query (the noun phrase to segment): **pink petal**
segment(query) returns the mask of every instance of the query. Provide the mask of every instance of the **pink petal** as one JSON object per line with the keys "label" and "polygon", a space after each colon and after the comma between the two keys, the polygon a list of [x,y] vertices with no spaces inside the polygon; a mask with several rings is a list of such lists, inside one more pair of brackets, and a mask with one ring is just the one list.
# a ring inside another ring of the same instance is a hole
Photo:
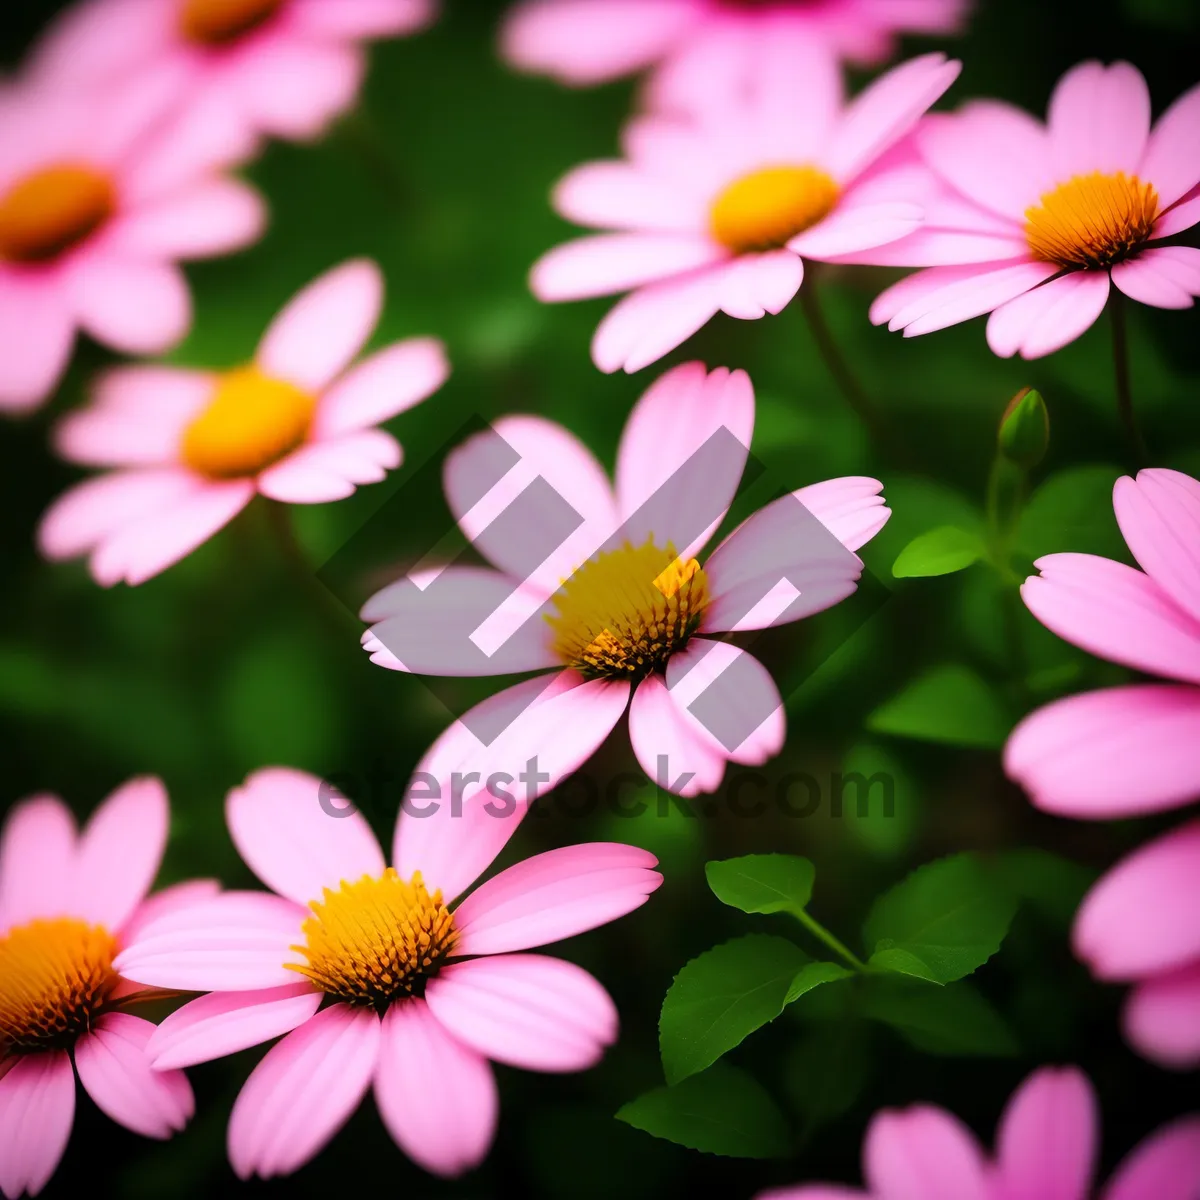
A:
{"label": "pink petal", "polygon": [[229,1124],[227,1144],[231,1164],[241,1180],[257,1175],[263,1179],[292,1173],[316,1155],[329,1142],[355,1110],[368,1089],[380,1055],[380,1020],[373,1011],[339,1003],[323,1010],[270,1049],[246,1081],[234,1105]]}
{"label": "pink petal", "polygon": [[[892,330],[901,326],[891,324],[898,314],[910,308],[921,311],[929,305],[931,299],[950,285],[976,279],[981,272],[980,266],[972,260],[968,265],[937,265],[908,275],[880,293],[869,309],[869,320],[875,325],[887,323]],[[911,244],[913,237],[897,244],[901,247]],[[914,238],[924,236],[918,233]]]}
{"label": "pink petal", "polygon": [[99,806],[81,832],[73,875],[77,911],[80,916],[115,931],[123,925],[149,891],[160,865],[167,841],[170,815],[166,790],[157,778],[136,778],[119,787]]}
{"label": "pink petal", "polygon": [[865,1173],[872,1193],[890,1200],[989,1200],[990,1194],[985,1163],[975,1139],[963,1123],[946,1111],[928,1106],[915,1106],[906,1110],[884,1110],[875,1116],[869,1127],[864,1148]]}
{"label": "pink petal", "polygon": [[388,346],[352,368],[344,377],[335,382],[321,399],[313,423],[314,436],[324,438],[355,431],[386,421],[422,401],[442,386],[450,372],[443,344],[435,338],[412,338]]}
{"label": "pink petal", "polygon": [[902,201],[883,201],[875,203],[856,204],[849,202],[840,205],[826,218],[788,243],[788,248],[795,253],[815,260],[830,260],[845,255],[856,255],[856,261],[867,262],[872,257],[865,252],[894,243],[917,230],[922,225],[923,211],[919,205]]}
{"label": "pink petal", "polygon": [[72,1128],[75,1109],[75,1083],[70,1058],[66,1050],[24,1055],[0,1079],[0,1188],[7,1197],[15,1198],[25,1193],[36,1195],[49,1181],[64,1153]]}
{"label": "pink petal", "polygon": [[882,494],[883,484],[869,477],[847,476],[820,482],[799,489],[791,494],[850,551],[856,551],[873,538],[890,518],[891,513]]}
{"label": "pink petal", "polygon": [[1198,623],[1193,628],[1194,637],[1200,638],[1200,482],[1181,472],[1159,468],[1140,471],[1135,479],[1125,477],[1118,479],[1114,487],[1114,510],[1125,541],[1138,562],[1155,583]]}
{"label": "pink petal", "polygon": [[211,178],[156,202],[138,207],[115,223],[111,231],[109,245],[119,254],[152,259],[194,259],[223,254],[248,246],[260,238],[266,225],[267,214],[263,199],[256,190],[235,179]]}
{"label": "pink petal", "polygon": [[364,876],[380,877],[386,866],[380,847],[366,820],[356,808],[332,818],[319,801],[326,785],[314,775],[287,767],[262,768],[248,777],[242,787],[231,790],[226,799],[226,817],[232,839],[245,862],[269,888],[303,906],[322,897],[324,888],[336,890],[342,881],[355,882]]}
{"label": "pink petal", "polygon": [[1143,250],[1135,257],[1119,263],[1111,269],[1112,281],[1120,290],[1134,300],[1151,306],[1170,309],[1183,309],[1193,307],[1195,294],[1200,294],[1200,274],[1195,267],[1200,257],[1200,250],[1193,247],[1168,247]]}
{"label": "pink petal", "polygon": [[173,347],[186,333],[193,317],[187,282],[180,268],[171,263],[120,257],[104,253],[95,253],[79,258],[70,268],[68,283],[71,304],[81,327],[98,341],[120,352],[137,355],[159,354]]}
{"label": "pink petal", "polygon": [[542,955],[516,954],[451,964],[427,983],[426,1000],[433,1015],[456,1039],[485,1057],[529,1070],[565,1072],[585,1070],[598,1062],[605,1048],[616,1040],[618,1019],[614,1003],[594,977],[574,964]]}
{"label": "pink petal", "polygon": [[[1150,673],[1200,684],[1200,627],[1151,577],[1124,564],[1090,554],[1062,553],[1043,557],[1033,564],[1042,574],[1029,577],[1021,587],[1022,597],[1034,616],[1058,636],[1095,655]],[[1127,540],[1139,519],[1149,519],[1150,510],[1137,505],[1136,493],[1122,487]],[[1150,542],[1134,534],[1136,540],[1147,546]]]}
{"label": "pink petal", "polygon": [[296,28],[319,38],[357,39],[397,37],[413,34],[426,26],[435,18],[437,10],[433,0],[315,0],[295,0],[288,15]]}
{"label": "pink petal", "polygon": [[1076,915],[1073,939],[1077,955],[1087,961],[1098,978],[1113,980],[1137,979],[1186,965],[1200,957],[1200,821],[1193,821],[1137,850],[1123,860],[1091,889]]}
{"label": "pink petal", "polygon": [[674,186],[669,180],[655,176],[643,168],[624,161],[594,161],[575,168],[556,185],[552,197],[554,209],[566,219],[581,226],[644,233],[706,235],[710,208],[701,193]]}
{"label": "pink petal", "polygon": [[1057,265],[1038,262],[1022,262],[991,266],[982,263],[971,275],[953,280],[941,289],[912,300],[893,315],[889,322],[889,329],[904,329],[906,336],[914,336],[942,329],[986,313],[1036,287],[1058,272]]}
{"label": "pink petal", "polygon": [[1192,1069],[1200,1064],[1200,961],[1175,971],[1152,977],[1136,986],[1124,1008],[1123,1025],[1126,1038],[1139,1052],[1160,1066],[1178,1070]]}
{"label": "pink petal", "polygon": [[1153,231],[1155,238],[1166,238],[1180,232],[1190,229],[1200,221],[1200,184],[1190,189],[1181,200],[1175,203],[1172,207],[1157,218]]}
{"label": "pink petal", "polygon": [[1200,738],[1200,688],[1151,684],[1112,688],[1066,697],[1035,711],[1015,728],[1005,748],[1005,770],[1027,790],[1038,808],[1065,816],[1092,819],[1115,819],[1176,807],[1200,793],[1200,766],[1194,748]]}
{"label": "pink petal", "polygon": [[0,267],[0,411],[20,412],[34,408],[50,395],[66,368],[75,336],[74,324],[66,298],[47,280],[25,281]]}
{"label": "pink petal", "polygon": [[166,1139],[182,1129],[194,1113],[194,1098],[186,1077],[180,1070],[160,1071],[152,1067],[146,1048],[156,1027],[150,1022],[125,1013],[102,1014],[90,1031],[77,1041],[74,1048],[75,1066],[82,1084],[98,1107],[114,1121],[145,1137]]}
{"label": "pink petal", "polygon": [[1200,1186],[1200,1116],[1189,1115],[1164,1126],[1142,1141],[1118,1166],[1102,1195],[1102,1200],[1192,1200]]}
{"label": "pink petal", "polygon": [[75,889],[74,877],[76,834],[75,823],[69,809],[55,796],[42,794],[19,801],[6,815],[0,834],[0,932],[38,917],[66,916],[73,912]]}
{"label": "pink petal", "polygon": [[1098,61],[1085,61],[1072,68],[1058,82],[1050,99],[1047,121],[1052,159],[1060,182],[1091,171],[1137,173],[1146,147],[1150,126],[1150,99],[1144,76],[1128,62],[1117,62],[1106,68]]}
{"label": "pink petal", "polygon": [[459,936],[454,955],[492,955],[545,945],[606,924],[641,906],[662,883],[662,876],[652,869],[658,860],[646,851],[616,843],[588,843],[547,851],[518,863],[483,883],[456,908],[454,917]]}
{"label": "pink petal", "polygon": [[355,258],[323,274],[297,294],[271,323],[259,346],[256,358],[262,370],[312,392],[322,391],[351,363],[370,335],[378,320],[383,301],[383,280],[379,268],[369,260]]}
{"label": "pink petal", "polygon": [[742,255],[732,263],[724,276],[721,294],[721,310],[738,319],[758,319],[768,313],[777,314],[792,300],[802,283],[804,271],[802,259],[788,248],[760,254]]}
{"label": "pink petal", "polygon": [[1160,206],[1164,208],[1174,204],[1200,181],[1200,88],[1197,84],[1175,100],[1159,118],[1150,134],[1145,154],[1136,172],[1142,180],[1152,183],[1158,194]]}
{"label": "pink petal", "polygon": [[[1106,272],[1073,272],[1048,282],[1033,291],[1017,298],[1004,307],[1026,304],[1017,349],[1025,359],[1039,358],[1060,349],[1089,329],[1104,309],[1109,293],[1109,278]],[[1002,309],[995,313],[988,327],[989,344],[995,353],[1005,356],[1011,342],[994,332],[993,325]]]}
{"label": "pink petal", "polygon": [[381,482],[389,471],[401,465],[402,454],[399,444],[390,434],[378,429],[365,429],[304,445],[261,474],[257,481],[258,491],[271,498],[286,503],[324,503],[352,495],[357,485]]}
{"label": "pink petal", "polygon": [[1077,1068],[1046,1068],[1033,1072],[1014,1093],[1005,1108],[997,1135],[998,1192],[994,1200],[1087,1200],[1098,1151],[1099,1115],[1095,1093],[1086,1075]]}
{"label": "pink petal", "polygon": [[689,797],[716,791],[724,775],[727,756],[725,750],[703,731],[695,728],[695,721],[675,704],[662,677],[652,674],[638,684],[630,704],[629,719],[630,740],[636,758],[648,777],[661,787],[676,794]]}
{"label": "pink petal", "polygon": [[422,1168],[443,1177],[456,1177],[481,1164],[491,1146],[498,1125],[499,1097],[493,1073],[487,1060],[455,1040],[435,1018],[422,998],[391,1005],[383,1019],[379,1057],[374,1084],[376,1100],[384,1123],[400,1148]]}
{"label": "pink petal", "polygon": [[239,992],[214,992],[191,1001],[170,1014],[159,1024],[147,1048],[147,1053],[156,1070],[187,1067],[229,1055],[288,1033],[313,1017],[320,1006],[324,994],[305,981],[281,987]]}
{"label": "pink petal", "polygon": [[536,297],[544,302],[580,299],[607,295],[667,279],[727,259],[728,251],[706,237],[639,233],[613,233],[577,239],[551,250],[535,263],[530,275],[530,287]]}
{"label": "pink petal", "polygon": [[171,914],[216,897],[221,891],[220,884],[215,879],[197,879],[171,885],[152,894],[142,901],[119,930],[119,940],[124,946],[136,941],[150,924]]}
{"label": "pink petal", "polygon": [[129,69],[161,49],[164,34],[169,30],[171,13],[163,11],[157,0],[91,0],[90,4],[73,4],[58,14],[35,44],[28,67],[30,71],[45,79],[78,77],[81,81],[94,82],[99,78]]}

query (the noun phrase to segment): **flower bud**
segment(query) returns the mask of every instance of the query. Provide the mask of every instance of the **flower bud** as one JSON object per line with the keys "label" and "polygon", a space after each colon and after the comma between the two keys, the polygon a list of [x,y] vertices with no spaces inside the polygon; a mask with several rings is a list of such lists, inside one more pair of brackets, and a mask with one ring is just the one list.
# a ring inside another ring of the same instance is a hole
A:
{"label": "flower bud", "polygon": [[1049,442],[1049,420],[1046,405],[1039,392],[1029,387],[1019,391],[1007,407],[1000,423],[998,434],[998,449],[1001,457],[1028,472],[1044,458]]}

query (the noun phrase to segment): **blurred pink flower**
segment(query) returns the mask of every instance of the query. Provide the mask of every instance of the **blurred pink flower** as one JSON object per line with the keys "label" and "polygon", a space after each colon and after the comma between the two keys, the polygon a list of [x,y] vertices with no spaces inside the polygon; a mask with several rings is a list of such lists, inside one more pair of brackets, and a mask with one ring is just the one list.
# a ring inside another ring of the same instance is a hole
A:
{"label": "blurred pink flower", "polygon": [[871,320],[910,336],[931,332],[990,312],[986,339],[996,355],[1036,358],[1059,349],[1085,332],[1105,309],[1111,283],[1132,299],[1161,308],[1188,308],[1200,291],[1200,249],[1166,242],[1200,220],[1200,86],[1185,93],[1151,127],[1149,94],[1143,75],[1130,64],[1087,61],[1064,74],[1051,97],[1046,126],[1006,102],[976,101],[954,114],[930,116],[915,137],[921,154],[945,185],[945,195],[930,203],[924,228],[889,248],[887,260],[895,265],[929,267],[888,288],[872,305]]}
{"label": "blurred pink flower", "polygon": [[723,106],[699,122],[659,115],[639,118],[626,127],[624,160],[584,164],[560,182],[553,196],[558,212],[577,223],[612,231],[566,243],[544,255],[531,272],[531,286],[537,298],[553,302],[631,291],[602,321],[592,342],[592,357],[602,371],[637,371],[681,344],[719,311],[747,320],[783,310],[802,284],[805,258],[834,261],[854,253],[867,262],[875,251],[917,229],[924,215],[916,200],[928,192],[928,171],[919,164],[880,162],[956,78],[960,65],[934,53],[901,64],[845,105],[838,70],[810,48],[800,47],[762,69],[762,96],[754,102]]}
{"label": "blurred pink flower", "polygon": [[101,585],[141,583],[177,562],[229,522],[257,493],[288,503],[321,503],[351,496],[357,485],[378,482],[401,462],[401,447],[391,435],[374,427],[426,398],[442,385],[449,371],[440,341],[418,337],[392,344],[351,366],[376,325],[382,305],[383,280],[375,263],[354,259],[324,274],[294,297],[267,329],[251,364],[221,373],[156,365],[115,368],[100,379],[92,406],[64,417],[57,430],[57,450],[72,462],[118,469],[74,486],[51,506],[38,529],[39,548],[52,560],[89,554],[92,574]]}
{"label": "blurred pink flower", "polygon": [[15,805],[0,828],[0,1192],[9,1198],[40,1192],[55,1170],[70,1136],[75,1110],[73,1065],[85,1090],[108,1117],[142,1136],[164,1139],[183,1128],[194,1111],[192,1092],[182,1071],[155,1072],[145,1049],[155,1026],[123,1010],[152,996],[121,978],[113,963],[115,955],[146,923],[217,893],[215,883],[180,884],[147,898],[166,846],[169,818],[167,795],[158,779],[142,778],[129,781],[109,796],[79,833],[69,809],[55,796],[37,795]]}
{"label": "blurred pink flower", "polygon": [[353,105],[363,77],[365,58],[360,41],[415,33],[435,18],[436,0],[82,0],[53,23],[32,56],[29,73],[58,87],[102,88],[124,78],[149,78],[164,86],[186,110],[228,130],[230,136],[267,134],[300,141],[320,136],[330,121]]}
{"label": "blurred pink flower", "polygon": [[67,366],[77,327],[116,350],[133,354],[161,353],[184,336],[192,319],[188,286],[176,260],[210,257],[245,247],[260,236],[265,220],[263,203],[253,188],[219,173],[241,157],[245,149],[197,121],[180,122],[161,87],[151,84],[122,87],[88,98],[20,82],[0,93],[0,410],[27,410],[43,402]]}
{"label": "blurred pink flower", "polygon": [[746,98],[757,88],[760,68],[789,47],[819,48],[836,63],[840,58],[871,66],[891,57],[900,34],[950,34],[960,31],[968,5],[967,0],[785,0],[751,5],[737,0],[525,0],[513,8],[502,30],[502,55],[517,69],[548,74],[568,85],[590,85],[654,66],[646,97],[650,107],[689,110],[720,107]]}
{"label": "blurred pink flower", "polygon": [[[1200,495],[1200,482],[1174,470],[1150,469],[1116,481],[1113,506],[1125,541],[1142,570],[1092,554],[1060,553],[1036,561],[1041,574],[1026,580],[1021,592],[1031,612],[1054,633],[1095,655],[1176,682],[1135,684],[1075,695],[1050,704],[1026,717],[1012,733],[1005,751],[1005,768],[1043,811],[1087,819],[1114,819],[1173,809],[1200,798]],[[1116,867],[1093,888],[1076,917],[1074,948],[1100,978],[1138,982],[1125,1013],[1126,1034],[1142,1053],[1167,1066],[1200,1064],[1200,824],[1194,822],[1144,847]]]}
{"label": "blurred pink flower", "polygon": [[321,804],[323,782],[300,771],[273,767],[256,773],[227,797],[226,816],[233,841],[253,872],[277,894],[233,891],[147,926],[119,956],[119,969],[145,984],[211,993],[184,1005],[161,1024],[148,1049],[158,1068],[173,1068],[217,1058],[285,1034],[251,1073],[233,1108],[228,1134],[229,1157],[239,1177],[288,1175],[316,1155],[350,1116],[372,1084],[383,1121],[402,1150],[431,1173],[455,1176],[482,1162],[495,1135],[499,1097],[488,1059],[534,1071],[571,1072],[592,1067],[617,1036],[617,1012],[608,994],[591,975],[572,963],[526,951],[600,926],[641,906],[662,881],[653,856],[631,846],[597,842],[548,851],[510,866],[451,907],[503,849],[519,821],[499,819],[478,804],[400,813],[389,867],[365,818],[341,802],[331,815]]}
{"label": "blurred pink flower", "polygon": [[837,1185],[813,1184],[762,1192],[756,1200],[1003,1200],[1127,1200],[1193,1200],[1200,1188],[1200,1115],[1189,1115],[1166,1125],[1144,1139],[1119,1164],[1105,1186],[1093,1192],[1100,1129],[1096,1097],[1090,1081],[1079,1069],[1043,1067],[1029,1076],[1009,1099],[997,1132],[995,1158],[990,1162],[970,1131],[955,1115],[929,1105],[877,1112],[868,1129],[863,1150],[863,1170],[868,1186],[867,1192]]}
{"label": "blurred pink flower", "polygon": [[618,450],[614,487],[591,452],[563,427],[536,416],[507,416],[451,453],[443,469],[446,498],[464,534],[492,565],[415,570],[369,600],[361,615],[373,623],[362,640],[375,662],[392,669],[442,676],[486,676],[548,671],[491,696],[448,727],[417,768],[443,785],[466,781],[466,798],[491,788],[502,775],[529,785],[519,802],[527,804],[578,769],[602,743],[628,707],[631,747],[648,776],[683,796],[716,791],[729,761],[755,766],[778,754],[786,735],[783,702],[769,672],[756,657],[714,635],[764,629],[821,612],[855,592],[863,565],[854,551],[875,535],[889,517],[878,480],[850,477],[814,484],[776,500],[746,519],[699,564],[696,558],[725,517],[739,486],[754,425],[754,394],[747,374],[692,362],[670,370],[649,388],[630,413]]}

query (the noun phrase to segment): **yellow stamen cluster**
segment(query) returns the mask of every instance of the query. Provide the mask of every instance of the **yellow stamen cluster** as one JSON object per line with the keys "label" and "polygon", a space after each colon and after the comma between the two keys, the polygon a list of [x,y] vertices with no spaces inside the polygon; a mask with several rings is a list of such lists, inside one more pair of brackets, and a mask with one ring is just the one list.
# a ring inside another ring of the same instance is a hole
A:
{"label": "yellow stamen cluster", "polygon": [[266,22],[286,0],[184,0],[179,18],[179,27],[186,40],[205,46],[219,46],[232,42]]}
{"label": "yellow stamen cluster", "polygon": [[46,262],[85,240],[115,213],[117,199],[113,183],[105,173],[81,164],[63,163],[43,168],[20,179],[0,197],[0,260],[21,263]]}
{"label": "yellow stamen cluster", "polygon": [[208,405],[185,429],[180,450],[185,464],[210,479],[228,479],[253,475],[273,464],[307,439],[316,399],[288,382],[269,377],[253,366],[230,371],[221,378]]}
{"label": "yellow stamen cluster", "polygon": [[391,1000],[422,993],[425,980],[435,972],[452,950],[457,939],[451,912],[443,902],[440,890],[429,894],[418,871],[406,882],[390,867],[378,878],[366,876],[353,883],[343,881],[338,891],[324,888],[323,899],[309,903],[313,915],[303,922],[304,944],[290,947],[307,958],[307,965],[287,964],[287,968],[303,974],[324,991],[350,1003],[383,1010]]}
{"label": "yellow stamen cluster", "polygon": [[822,220],[836,205],[839,195],[838,185],[827,173],[815,166],[769,166],[742,176],[724,189],[712,204],[710,215],[710,232],[718,242],[737,254],[775,249]]}
{"label": "yellow stamen cluster", "polygon": [[119,980],[111,965],[117,952],[117,942],[106,929],[72,918],[37,919],[12,929],[0,939],[0,1055],[69,1047],[79,1035],[88,1031]]}
{"label": "yellow stamen cluster", "polygon": [[629,543],[590,559],[562,584],[555,597],[556,613],[546,617],[554,632],[553,649],[563,663],[589,678],[638,680],[664,667],[669,657],[681,649],[697,628],[708,598],[705,574],[695,559],[681,560],[671,546],[660,548],[651,540],[636,548]]}
{"label": "yellow stamen cluster", "polygon": [[1074,177],[1043,195],[1039,203],[1026,211],[1025,235],[1033,258],[1068,268],[1103,269],[1125,260],[1151,237],[1158,212],[1158,196],[1153,186],[1123,172],[1106,173],[1096,172]]}

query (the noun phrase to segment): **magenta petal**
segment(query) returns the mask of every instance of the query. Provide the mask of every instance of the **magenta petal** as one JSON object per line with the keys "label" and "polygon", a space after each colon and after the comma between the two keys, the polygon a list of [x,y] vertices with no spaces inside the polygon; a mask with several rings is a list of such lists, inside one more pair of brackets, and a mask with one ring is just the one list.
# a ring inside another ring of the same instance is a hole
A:
{"label": "magenta petal", "polygon": [[37,407],[51,393],[67,366],[75,336],[75,324],[66,301],[51,279],[24,280],[0,269],[0,411],[21,412]]}
{"label": "magenta petal", "polygon": [[1200,1190],[1200,1116],[1190,1114],[1162,1127],[1140,1143],[1121,1162],[1101,1195],[1101,1200],[1192,1200]]}
{"label": "magenta petal", "polygon": [[47,794],[30,797],[19,802],[6,815],[0,835],[0,932],[34,918],[71,915],[74,906],[75,884],[76,826],[71,812],[59,798]]}
{"label": "magenta petal", "polygon": [[990,1200],[990,1184],[983,1156],[972,1134],[959,1119],[940,1109],[928,1106],[915,1106],[905,1110],[884,1110],[875,1116],[868,1130],[864,1150],[865,1173],[873,1195],[898,1200]]}
{"label": "magenta petal", "polygon": [[66,1050],[24,1055],[0,1079],[0,1188],[6,1197],[15,1199],[25,1193],[34,1195],[41,1191],[56,1169],[68,1142],[75,1112],[75,1082],[70,1058]]}
{"label": "magenta petal", "polygon": [[1139,1052],[1162,1067],[1185,1071],[1200,1066],[1200,960],[1175,971],[1151,977],[1134,988],[1125,1006],[1123,1024],[1126,1037]]}

